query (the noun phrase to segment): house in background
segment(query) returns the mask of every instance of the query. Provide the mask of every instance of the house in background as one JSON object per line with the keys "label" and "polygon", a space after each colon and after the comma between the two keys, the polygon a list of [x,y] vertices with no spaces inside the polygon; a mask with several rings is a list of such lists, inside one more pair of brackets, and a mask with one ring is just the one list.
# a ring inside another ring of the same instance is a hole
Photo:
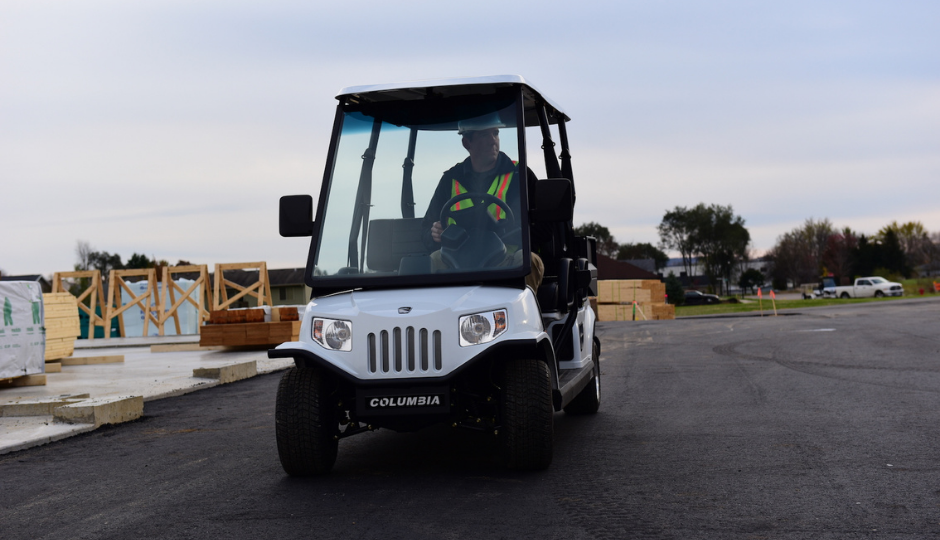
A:
{"label": "house in background", "polygon": [[309,302],[311,295],[311,288],[304,284],[304,278],[305,268],[294,268],[290,269],[281,269],[269,270],[268,272],[271,283],[272,301],[274,305],[304,305]]}
{"label": "house in background", "polygon": [[[305,268],[290,268],[288,269],[268,269],[268,276],[272,302],[274,306],[285,305],[303,305],[308,304],[312,290],[304,284],[304,276]],[[248,287],[258,281],[258,270],[226,270],[225,279],[244,287]],[[256,298],[245,295],[229,307],[236,308],[256,307],[257,303]],[[237,295],[238,291],[231,287],[227,287],[227,294],[230,299]],[[213,272],[209,278],[214,281],[215,277]]]}
{"label": "house in background", "polygon": [[[660,275],[666,277],[671,273],[675,274],[684,288],[698,290],[707,290],[712,284],[708,276],[704,274],[703,265],[699,264],[697,257],[692,259],[692,275],[689,277],[681,258],[670,258]],[[769,284],[772,267],[772,260],[766,256],[761,256],[739,264],[734,272],[730,283],[728,283],[727,294],[737,294],[741,292],[737,284],[740,274],[749,269],[758,269],[763,275]]]}

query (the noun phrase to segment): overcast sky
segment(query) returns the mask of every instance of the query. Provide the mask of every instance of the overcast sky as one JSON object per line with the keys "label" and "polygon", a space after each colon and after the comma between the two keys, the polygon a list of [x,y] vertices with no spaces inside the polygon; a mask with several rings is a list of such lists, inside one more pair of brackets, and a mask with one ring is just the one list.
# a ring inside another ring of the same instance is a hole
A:
{"label": "overcast sky", "polygon": [[77,240],[127,259],[134,251],[175,263],[178,259],[207,264],[266,260],[271,268],[304,266],[308,241],[277,235],[277,200],[280,195],[318,192],[338,90],[345,86],[432,78],[513,73],[526,77],[567,111],[578,195],[575,224],[594,220],[609,228],[618,242],[658,242],[656,227],[667,209],[700,203],[730,205],[747,223],[756,252],[771,248],[778,236],[814,216],[870,234],[889,222],[919,220],[932,232],[940,229],[940,1],[881,2],[621,1],[612,2],[400,1],[321,2],[263,1],[0,1],[0,268],[10,275],[72,270]]}

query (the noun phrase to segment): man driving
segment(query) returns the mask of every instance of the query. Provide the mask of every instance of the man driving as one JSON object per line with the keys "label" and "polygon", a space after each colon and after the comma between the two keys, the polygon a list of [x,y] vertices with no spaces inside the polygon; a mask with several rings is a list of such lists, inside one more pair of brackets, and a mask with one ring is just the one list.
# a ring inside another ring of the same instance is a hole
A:
{"label": "man driving", "polygon": [[[437,271],[448,267],[441,256],[441,236],[446,227],[455,222],[449,218],[447,223],[441,223],[440,214],[442,206],[455,196],[464,193],[485,193],[495,197],[517,212],[520,207],[519,187],[511,184],[520,181],[517,166],[506,154],[500,151],[499,129],[505,126],[496,112],[481,117],[458,122],[458,133],[462,138],[462,144],[469,154],[467,158],[444,173],[436,189],[422,223],[424,245],[431,252],[432,266]],[[541,259],[533,253],[531,259],[531,272],[526,278],[526,283],[537,291],[544,270]],[[497,227],[502,226],[507,217],[505,210],[496,204],[490,204],[488,210],[497,222]],[[512,266],[521,264],[521,254],[514,249],[506,253],[505,259],[496,266]],[[454,211],[459,211],[473,204],[470,200],[461,200],[450,208]]]}

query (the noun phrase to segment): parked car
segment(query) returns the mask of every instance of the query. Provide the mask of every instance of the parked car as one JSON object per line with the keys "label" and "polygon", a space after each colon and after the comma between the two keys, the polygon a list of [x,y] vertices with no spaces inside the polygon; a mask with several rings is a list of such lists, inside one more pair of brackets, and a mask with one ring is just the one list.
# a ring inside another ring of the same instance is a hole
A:
{"label": "parked car", "polygon": [[685,292],[685,305],[692,305],[715,304],[721,303],[719,297],[715,295],[702,293],[700,291],[690,290]]}

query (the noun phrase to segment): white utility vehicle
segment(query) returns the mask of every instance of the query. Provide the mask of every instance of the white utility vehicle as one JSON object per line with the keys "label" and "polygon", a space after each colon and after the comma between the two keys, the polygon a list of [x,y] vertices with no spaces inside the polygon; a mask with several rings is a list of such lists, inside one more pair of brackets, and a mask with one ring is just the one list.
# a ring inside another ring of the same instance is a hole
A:
{"label": "white utility vehicle", "polygon": [[[293,358],[296,366],[283,375],[276,399],[276,438],[282,467],[290,475],[322,474],[333,468],[340,439],[379,427],[408,432],[439,423],[498,435],[505,464],[516,469],[544,469],[552,460],[554,411],[579,414],[597,412],[600,401],[600,346],[588,297],[596,294],[595,239],[575,236],[571,225],[575,194],[565,122],[570,119],[558,106],[517,75],[343,88],[341,92],[315,216],[311,195],[285,196],[280,201],[280,235],[311,237],[305,280],[313,295],[303,316],[300,339],[268,351],[271,358]],[[540,260],[545,265],[541,285],[525,282]],[[529,167],[531,157],[544,163],[545,178],[539,180]],[[527,139],[543,151],[527,155]]]}
{"label": "white utility vehicle", "polygon": [[881,277],[873,276],[871,277],[856,278],[854,285],[825,287],[822,289],[824,297],[853,298],[862,298],[892,296],[903,296],[903,286],[899,283],[895,282],[891,282]]}

